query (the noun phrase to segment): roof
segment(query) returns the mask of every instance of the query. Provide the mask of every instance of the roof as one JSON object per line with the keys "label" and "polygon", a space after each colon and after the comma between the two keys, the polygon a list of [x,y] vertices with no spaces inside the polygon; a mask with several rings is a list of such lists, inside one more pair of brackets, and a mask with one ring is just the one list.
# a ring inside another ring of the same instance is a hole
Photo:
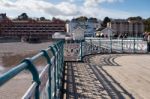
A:
{"label": "roof", "polygon": [[97,28],[96,31],[100,31],[106,28],[102,27],[101,28]]}
{"label": "roof", "polygon": [[80,27],[78,27],[71,32],[73,32],[77,30],[79,30],[86,31],[86,30]]}
{"label": "roof", "polygon": [[114,30],[108,27],[105,28],[100,31],[102,31],[109,30],[113,32],[114,32]]}

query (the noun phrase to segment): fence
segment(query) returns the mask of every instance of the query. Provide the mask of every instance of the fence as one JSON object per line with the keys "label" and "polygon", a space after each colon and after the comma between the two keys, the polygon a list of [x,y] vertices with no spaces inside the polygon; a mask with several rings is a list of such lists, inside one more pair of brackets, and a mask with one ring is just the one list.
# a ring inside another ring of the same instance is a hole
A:
{"label": "fence", "polygon": [[[41,52],[34,56],[33,57],[24,59],[20,64],[7,72],[1,76],[0,77],[0,86],[1,86],[7,82],[15,76],[17,75],[22,71],[26,69],[30,71],[32,75],[33,81],[32,85],[30,87],[27,91],[22,98],[23,99],[50,99],[59,98],[60,94],[60,89],[62,85],[61,78],[62,80],[63,74],[64,59],[63,50],[64,46],[64,41],[60,41],[46,49],[41,51]],[[41,57],[45,57],[46,62],[47,60],[47,64],[44,68],[43,71],[39,74],[36,67],[33,63],[36,60]]]}
{"label": "fence", "polygon": [[142,40],[144,39],[138,38],[122,39],[111,39],[95,38],[87,38],[83,41],[72,41],[65,43],[65,52],[68,54],[65,54],[65,59],[68,61],[78,61],[82,60],[82,57],[86,55],[92,54],[103,53],[147,53],[148,51],[147,41]]}
{"label": "fence", "polygon": [[81,60],[82,56],[81,58],[82,54],[81,56],[82,52],[81,53],[82,49],[81,51],[82,45],[81,44],[83,43],[80,43],[84,41],[79,41],[75,40],[77,41],[66,41],[65,45],[64,46],[64,55],[65,61],[74,61]]}
{"label": "fence", "polygon": [[[93,51],[92,52],[98,51],[97,52],[101,53],[105,52],[103,53],[147,53],[147,41],[143,41],[143,39],[137,38],[133,38],[131,39],[87,39],[85,40],[85,44],[84,49],[88,49]],[[85,51],[88,52],[90,51]],[[90,48],[87,48],[88,47]]]}

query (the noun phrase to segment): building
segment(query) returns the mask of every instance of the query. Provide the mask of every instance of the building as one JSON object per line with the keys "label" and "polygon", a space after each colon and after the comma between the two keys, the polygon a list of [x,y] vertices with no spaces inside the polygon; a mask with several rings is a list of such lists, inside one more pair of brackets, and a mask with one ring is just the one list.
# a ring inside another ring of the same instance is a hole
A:
{"label": "building", "polygon": [[83,40],[85,36],[84,37],[85,33],[86,30],[80,27],[77,28],[72,31],[72,36],[73,40]]}
{"label": "building", "polygon": [[65,32],[66,30],[65,24],[67,24],[63,21],[58,19],[43,21],[31,20],[33,19],[25,20],[11,20],[7,18],[6,14],[0,14],[0,37],[18,37],[20,38],[25,37],[30,38],[34,37],[42,39],[48,39],[52,38],[52,34],[54,34],[56,32]]}
{"label": "building", "polygon": [[111,28],[107,27],[108,28],[105,28],[101,30],[96,32],[97,37],[101,37],[108,38],[113,37],[115,35],[113,30]]}
{"label": "building", "polygon": [[72,40],[84,40],[84,38],[85,30],[80,27],[77,27],[77,28],[73,30],[71,34],[70,34],[63,32],[65,33],[59,32],[57,32],[53,34],[52,38],[55,39],[59,39]]}
{"label": "building", "polygon": [[107,23],[107,27],[111,28],[116,34],[116,35],[120,36],[121,35],[127,35],[133,37],[137,37],[142,36],[142,35],[144,32],[144,23],[141,21],[134,21],[136,20],[132,21],[134,20],[130,21],[132,20],[118,19],[112,19],[114,20],[110,20],[112,21]]}
{"label": "building", "polygon": [[70,37],[72,40],[72,37],[65,32],[55,32],[52,36],[53,39],[66,39],[66,37]]}
{"label": "building", "polygon": [[76,28],[80,27],[85,30],[85,32],[84,36],[87,37],[94,37],[96,32],[96,29],[101,27],[101,21],[96,21],[91,18],[87,19],[87,21],[79,21],[75,19],[70,20],[72,21],[67,22],[66,26],[67,24],[67,32],[70,33],[76,29]]}

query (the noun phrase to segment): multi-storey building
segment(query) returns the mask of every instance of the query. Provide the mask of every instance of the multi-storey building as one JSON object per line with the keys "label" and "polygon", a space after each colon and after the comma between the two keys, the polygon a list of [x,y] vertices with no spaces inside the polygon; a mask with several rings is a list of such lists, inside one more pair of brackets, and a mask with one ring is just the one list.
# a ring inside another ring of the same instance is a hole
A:
{"label": "multi-storey building", "polygon": [[107,23],[107,27],[111,28],[111,30],[112,28],[115,34],[119,36],[120,35],[125,35],[137,37],[142,35],[144,32],[144,23],[141,21],[126,20],[118,19],[113,19],[115,20],[111,20],[111,22]]}
{"label": "multi-storey building", "polygon": [[7,18],[6,14],[1,14],[0,21],[0,37],[6,37],[4,36],[11,37],[21,37],[19,38],[26,37],[37,37],[41,39],[48,39],[52,37],[52,33],[53,34],[56,32],[64,32],[66,31],[65,22],[61,20],[57,19],[51,20],[53,21],[47,20],[49,21],[44,21],[28,20],[11,20]]}
{"label": "multi-storey building", "polygon": [[91,37],[95,36],[96,32],[96,29],[101,27],[101,21],[96,21],[92,19],[88,19],[87,21],[79,21],[75,19],[73,19],[69,22],[67,22],[66,26],[67,24],[67,32],[70,33],[71,33],[75,30],[80,27],[81,28],[85,30],[84,36],[87,37]]}

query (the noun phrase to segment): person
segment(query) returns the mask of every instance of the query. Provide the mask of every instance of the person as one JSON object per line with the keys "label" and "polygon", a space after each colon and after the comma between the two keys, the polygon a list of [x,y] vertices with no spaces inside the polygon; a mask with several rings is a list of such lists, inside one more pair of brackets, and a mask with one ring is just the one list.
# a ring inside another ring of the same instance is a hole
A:
{"label": "person", "polygon": [[147,41],[150,42],[150,33],[148,33]]}
{"label": "person", "polygon": [[147,40],[148,44],[147,42],[148,46],[148,52],[150,52],[150,33],[148,33]]}

